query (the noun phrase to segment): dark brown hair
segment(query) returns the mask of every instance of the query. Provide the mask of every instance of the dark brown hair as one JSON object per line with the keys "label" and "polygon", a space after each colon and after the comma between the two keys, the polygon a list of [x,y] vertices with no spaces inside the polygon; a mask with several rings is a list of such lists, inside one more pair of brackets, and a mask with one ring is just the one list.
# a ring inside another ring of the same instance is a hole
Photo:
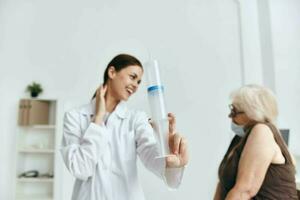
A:
{"label": "dark brown hair", "polygon": [[[116,56],[108,63],[108,64],[104,72],[103,83],[104,85],[107,84],[109,77],[108,72],[110,67],[114,67],[117,73],[118,72],[127,67],[133,65],[141,67],[143,70],[143,67],[141,63],[138,59],[133,56],[126,54],[120,54]],[[96,92],[95,92],[92,98],[93,100],[96,96]]]}

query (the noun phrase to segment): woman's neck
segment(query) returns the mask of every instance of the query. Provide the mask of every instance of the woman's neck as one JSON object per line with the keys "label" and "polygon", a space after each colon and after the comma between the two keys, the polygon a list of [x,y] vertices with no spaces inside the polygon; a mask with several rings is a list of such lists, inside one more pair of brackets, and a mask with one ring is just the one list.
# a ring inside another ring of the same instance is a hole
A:
{"label": "woman's neck", "polygon": [[113,112],[117,105],[117,104],[121,101],[117,99],[111,94],[110,90],[108,90],[105,97],[106,109],[106,111],[110,113]]}
{"label": "woman's neck", "polygon": [[257,121],[253,120],[250,121],[246,124],[244,126],[244,130],[246,130],[251,129],[254,125],[258,123]]}

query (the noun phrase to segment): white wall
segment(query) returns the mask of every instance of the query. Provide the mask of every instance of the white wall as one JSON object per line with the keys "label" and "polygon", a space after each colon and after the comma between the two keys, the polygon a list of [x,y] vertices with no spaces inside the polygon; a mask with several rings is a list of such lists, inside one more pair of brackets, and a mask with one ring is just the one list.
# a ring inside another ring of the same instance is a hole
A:
{"label": "white wall", "polygon": [[[124,1],[111,0],[103,1],[47,1],[15,1],[1,0],[0,5],[0,89],[1,93],[0,116],[0,157],[2,158],[0,166],[0,199],[11,199],[13,188],[13,160],[12,153],[14,149],[18,99],[27,95],[24,91],[25,86],[33,80],[43,84],[45,91],[43,97],[57,98],[62,102],[61,112],[87,102],[102,79],[102,74],[106,65],[113,56],[120,52],[132,53],[143,61],[149,59],[149,54],[159,60],[163,69],[168,108],[178,116],[178,130],[189,139],[191,159],[186,171],[182,187],[176,192],[168,191],[160,180],[140,166],[140,176],[147,199],[187,199],[211,199],[213,194],[217,178],[217,168],[231,137],[227,115],[228,94],[242,84],[241,71],[240,32],[238,26],[238,10],[236,2],[219,0],[157,1],[136,0]],[[256,67],[260,65],[259,56],[254,50],[261,51],[257,41],[258,35],[252,36],[247,32],[246,44],[250,45],[247,65],[252,77],[248,81],[257,79],[255,72],[261,75],[261,68],[250,71],[251,63],[256,63]],[[128,102],[131,106],[148,111],[144,83],[135,97]],[[70,177],[65,169],[61,173],[61,199],[68,199],[72,187]],[[294,67],[293,72],[299,72],[296,68],[299,58],[286,56],[285,60],[293,59]],[[252,21],[255,29],[255,24],[252,19],[254,11],[250,15],[245,14],[243,20]],[[278,51],[280,50],[284,37],[278,37]],[[288,99],[289,104],[299,105],[299,101]],[[296,23],[296,14],[291,19],[291,23]],[[287,115],[283,115],[286,121],[290,120]],[[275,60],[278,65],[283,60]],[[288,85],[299,92],[293,85]],[[284,84],[281,80],[277,85]],[[294,39],[300,38],[295,34]],[[288,70],[286,76],[290,75]]]}
{"label": "white wall", "polygon": [[290,135],[291,139],[290,149],[295,154],[300,155],[300,122],[299,124],[300,119],[299,115],[300,111],[300,41],[300,1],[296,0],[289,0],[285,1],[276,0],[270,1],[271,27],[273,41],[275,73],[275,81],[280,110],[279,126],[283,128],[289,128],[291,131]]}

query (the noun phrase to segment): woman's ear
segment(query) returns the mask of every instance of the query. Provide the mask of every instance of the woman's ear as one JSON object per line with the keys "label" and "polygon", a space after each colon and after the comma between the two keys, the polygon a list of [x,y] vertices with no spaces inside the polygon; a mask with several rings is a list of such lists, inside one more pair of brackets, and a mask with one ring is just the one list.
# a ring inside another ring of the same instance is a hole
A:
{"label": "woman's ear", "polygon": [[112,79],[115,77],[116,73],[115,67],[114,66],[110,66],[108,70],[108,76],[111,80]]}

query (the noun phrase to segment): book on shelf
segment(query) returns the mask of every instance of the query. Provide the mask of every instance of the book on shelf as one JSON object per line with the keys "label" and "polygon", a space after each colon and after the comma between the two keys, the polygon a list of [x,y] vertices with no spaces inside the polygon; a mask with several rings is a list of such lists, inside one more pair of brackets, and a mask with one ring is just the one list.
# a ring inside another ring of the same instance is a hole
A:
{"label": "book on shelf", "polygon": [[21,126],[41,125],[48,125],[49,123],[49,107],[50,102],[48,101],[42,100],[22,99],[21,99],[19,103],[19,111],[18,124]]}

